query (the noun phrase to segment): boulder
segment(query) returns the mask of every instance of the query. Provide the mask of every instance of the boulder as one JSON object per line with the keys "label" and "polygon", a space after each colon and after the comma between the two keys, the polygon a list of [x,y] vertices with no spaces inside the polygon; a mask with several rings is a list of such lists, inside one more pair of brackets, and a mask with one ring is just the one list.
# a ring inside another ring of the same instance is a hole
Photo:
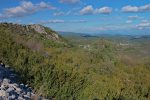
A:
{"label": "boulder", "polygon": [[0,90],[0,97],[5,97],[7,94],[7,92],[3,90]]}

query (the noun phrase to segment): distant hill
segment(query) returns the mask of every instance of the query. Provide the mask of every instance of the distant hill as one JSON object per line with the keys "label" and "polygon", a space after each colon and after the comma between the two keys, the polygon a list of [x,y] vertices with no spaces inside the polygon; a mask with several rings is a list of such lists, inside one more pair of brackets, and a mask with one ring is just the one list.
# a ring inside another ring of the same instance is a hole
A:
{"label": "distant hill", "polygon": [[129,41],[127,42],[131,41],[130,42],[136,41],[134,42],[139,41],[145,41],[150,39],[150,35],[134,35],[136,34],[132,35],[134,34],[128,35],[124,34],[126,35],[120,34],[96,34],[82,33],[68,32],[59,32],[61,31],[57,32],[60,33],[60,34],[68,39],[79,39],[94,38],[101,38],[111,40],[115,42],[124,42]]}
{"label": "distant hill", "polygon": [[58,31],[58,34],[59,32],[62,36],[69,37],[83,37],[87,38],[94,37],[100,37],[98,35],[94,35],[86,33],[82,33],[68,32],[64,32]]}
{"label": "distant hill", "polygon": [[146,39],[150,39],[150,35],[145,35],[141,36],[136,36],[131,38],[131,40],[135,40]]}

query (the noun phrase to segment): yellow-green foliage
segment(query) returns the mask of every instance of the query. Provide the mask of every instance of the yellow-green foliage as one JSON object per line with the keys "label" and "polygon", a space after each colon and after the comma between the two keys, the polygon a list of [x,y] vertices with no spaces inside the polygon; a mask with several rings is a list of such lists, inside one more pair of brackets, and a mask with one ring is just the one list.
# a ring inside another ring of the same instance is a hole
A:
{"label": "yellow-green foliage", "polygon": [[[86,78],[82,75],[81,75],[76,71],[72,68],[73,69],[66,71],[68,70],[59,69],[56,65],[52,64],[51,63],[51,58],[47,56],[44,56],[43,52],[39,52],[31,49],[22,42],[16,43],[14,35],[11,35],[11,31],[7,31],[2,29],[0,31],[1,36],[0,39],[0,56],[3,61],[8,64],[12,66],[19,75],[22,82],[30,84],[40,96],[41,95],[48,97],[54,97],[58,99],[70,99],[78,97],[86,84]],[[16,37],[18,37],[17,35],[16,33]],[[23,41],[24,41],[23,37],[22,40]]]}
{"label": "yellow-green foliage", "polygon": [[91,45],[87,48],[83,48],[85,47],[80,46],[76,43],[71,46],[67,46],[48,40],[45,41],[43,36],[41,38],[40,34],[24,35],[23,36],[6,29],[2,27],[0,29],[0,56],[3,61],[12,66],[15,70],[20,76],[22,81],[31,85],[39,95],[47,96],[48,98],[53,96],[57,100],[74,100],[72,99],[81,100],[146,100],[150,99],[150,63],[143,63],[131,65],[130,66],[123,62],[118,55],[115,45],[109,41],[101,39],[99,40],[92,40],[91,39],[92,43],[88,42],[87,44],[82,41],[83,45]]}

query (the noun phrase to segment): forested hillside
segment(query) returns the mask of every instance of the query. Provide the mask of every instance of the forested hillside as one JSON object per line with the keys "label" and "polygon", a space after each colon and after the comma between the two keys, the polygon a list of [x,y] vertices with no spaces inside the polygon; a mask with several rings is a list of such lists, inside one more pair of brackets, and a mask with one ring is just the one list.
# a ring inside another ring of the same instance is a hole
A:
{"label": "forested hillside", "polygon": [[[124,46],[120,45],[115,42],[105,39],[99,38],[93,39],[81,38],[73,40],[72,38],[67,40],[58,34],[54,31],[46,27],[39,25],[22,25],[6,23],[0,23],[0,59],[7,64],[12,66],[15,71],[20,77],[20,81],[28,84],[33,87],[37,94],[44,96],[48,98],[54,98],[57,100],[150,100],[150,56],[141,56],[145,60],[136,59],[136,53],[134,56],[129,56],[130,53],[139,50],[137,46]],[[137,63],[133,63],[140,60],[143,62]],[[132,57],[135,59],[133,61]]]}

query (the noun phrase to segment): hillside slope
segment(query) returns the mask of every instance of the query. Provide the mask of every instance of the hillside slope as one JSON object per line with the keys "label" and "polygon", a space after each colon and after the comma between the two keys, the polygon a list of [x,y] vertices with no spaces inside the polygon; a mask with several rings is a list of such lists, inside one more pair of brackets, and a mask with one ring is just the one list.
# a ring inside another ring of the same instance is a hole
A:
{"label": "hillside slope", "polygon": [[62,37],[56,32],[47,27],[45,27],[41,25],[37,24],[29,25],[16,24],[12,23],[0,23],[0,28],[3,28],[1,27],[6,28],[11,31],[13,32],[11,33],[16,33],[17,35],[17,33],[21,35],[29,35],[37,33],[42,34],[40,35],[51,40],[57,41],[61,41],[62,39]]}
{"label": "hillside slope", "polygon": [[[46,49],[58,49],[63,50],[66,44],[65,40],[60,36],[55,34],[56,35],[50,35],[54,33],[37,33],[41,31],[45,32],[40,29],[34,30],[33,26],[29,26],[27,27],[32,29],[27,30],[26,26],[11,24],[6,23],[4,24],[0,24],[0,60],[1,60],[5,63],[11,66],[18,75],[20,78],[20,82],[27,84],[32,87],[36,93],[36,94],[41,95],[44,97],[50,98],[63,99],[63,100],[68,99],[76,98],[81,94],[79,93],[83,90],[86,79],[73,68],[69,67],[71,68],[69,70],[65,70],[61,67],[55,64],[58,63],[53,61],[56,61],[57,55],[61,51],[54,50],[55,53],[47,53]],[[52,31],[46,28],[46,31]],[[37,26],[40,27],[42,26]]]}
{"label": "hillside slope", "polygon": [[[57,100],[149,100],[150,96],[150,69],[149,56],[146,58],[148,62],[137,63],[133,64],[133,60],[130,56],[126,56],[124,52],[122,57],[117,50],[125,50],[111,41],[106,39],[96,38],[85,38],[87,39],[79,38],[74,38],[72,44],[68,46],[69,41],[66,43],[65,39],[58,35],[59,39],[53,35],[56,38],[50,38],[53,36],[48,36],[53,33],[44,33],[48,32],[42,28],[44,26],[31,26],[25,25],[29,28],[24,29],[22,25],[17,25],[18,29],[17,30],[16,25],[12,24],[9,27],[2,25],[0,28],[0,60],[11,66],[20,78],[20,82],[27,84],[32,87],[37,94],[47,98],[53,98]],[[127,57],[128,60],[122,60],[123,56]],[[135,62],[138,61],[136,56]],[[134,51],[135,55],[138,54]],[[149,44],[146,45],[149,46]]]}

